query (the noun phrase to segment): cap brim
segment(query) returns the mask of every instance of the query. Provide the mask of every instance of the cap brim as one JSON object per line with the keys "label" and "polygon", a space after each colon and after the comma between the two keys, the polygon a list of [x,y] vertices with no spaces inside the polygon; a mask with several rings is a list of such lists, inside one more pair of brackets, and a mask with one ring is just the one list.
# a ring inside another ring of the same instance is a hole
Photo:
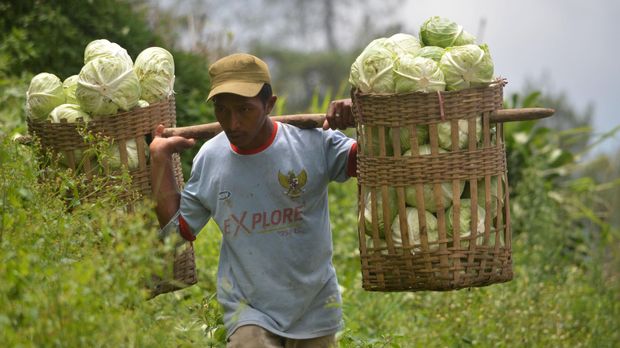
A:
{"label": "cap brim", "polygon": [[209,94],[207,100],[209,100],[214,96],[218,94],[226,93],[230,93],[238,95],[245,97],[253,97],[257,95],[263,87],[264,83],[262,82],[252,82],[230,81],[231,82],[226,82],[212,89]]}

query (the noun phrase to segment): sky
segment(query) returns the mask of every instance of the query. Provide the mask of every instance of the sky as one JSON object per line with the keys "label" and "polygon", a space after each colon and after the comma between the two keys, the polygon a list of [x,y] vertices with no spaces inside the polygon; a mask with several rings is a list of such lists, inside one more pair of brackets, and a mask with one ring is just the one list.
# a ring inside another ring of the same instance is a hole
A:
{"label": "sky", "polygon": [[[425,0],[405,1],[402,5],[401,16],[405,18],[405,29],[416,30],[427,17],[437,15],[449,18],[460,24],[474,35],[479,35],[481,18],[486,22],[481,39],[489,45],[494,62],[496,74],[508,78],[505,94],[522,90],[528,80],[541,82],[541,91],[564,92],[573,106],[578,110],[585,110],[588,104],[594,104],[593,127],[596,133],[600,133],[620,125],[620,47],[618,37],[620,33],[620,0],[592,0],[588,1],[566,0]],[[603,151],[617,151],[620,147],[620,134],[600,145]]]}

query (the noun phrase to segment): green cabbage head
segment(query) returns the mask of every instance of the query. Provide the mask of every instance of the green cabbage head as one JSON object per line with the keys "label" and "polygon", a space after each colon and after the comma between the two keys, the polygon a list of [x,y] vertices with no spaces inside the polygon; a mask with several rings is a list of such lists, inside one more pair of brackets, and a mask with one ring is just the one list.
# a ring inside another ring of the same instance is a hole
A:
{"label": "green cabbage head", "polygon": [[[408,228],[407,234],[409,240],[409,244],[414,246],[413,252],[417,251],[419,252],[421,248],[421,231],[418,208],[408,207],[406,209],[406,217]],[[439,246],[436,242],[439,240],[437,219],[433,214],[427,211],[424,211],[426,226],[427,240],[429,244],[429,250],[432,251],[438,250]],[[394,218],[392,225],[392,238],[394,245],[399,247],[403,245],[399,215]]]}
{"label": "green cabbage head", "polygon": [[430,58],[418,57],[408,55],[400,55],[397,59],[394,66],[394,76],[395,92],[399,93],[410,92],[429,92],[444,91],[446,86],[443,73],[436,62]]}
{"label": "green cabbage head", "polygon": [[[470,199],[460,199],[459,221],[459,235],[461,240],[460,245],[465,248],[469,247],[469,239],[471,239],[472,223],[472,215],[471,211],[472,205]],[[484,240],[482,235],[485,231],[485,216],[486,216],[484,208],[479,205],[477,207],[477,218],[474,226],[478,240],[478,244]],[[451,238],[453,237],[455,224],[454,216],[455,210],[453,205],[446,211],[447,225],[447,236]]]}
{"label": "green cabbage head", "polygon": [[84,66],[80,72],[76,92],[76,97],[80,105],[85,112],[94,115],[113,115],[120,111],[127,111],[137,105],[141,93],[140,84],[136,74],[132,68],[127,66],[122,59],[115,57],[102,57],[93,59]]}
{"label": "green cabbage head", "polygon": [[416,56],[421,57],[429,58],[432,59],[438,63],[439,63],[441,58],[445,52],[445,49],[441,47],[435,46],[425,46],[420,49],[416,54]]}
{"label": "green cabbage head", "polygon": [[444,48],[469,44],[475,44],[476,37],[463,30],[462,26],[454,22],[449,19],[437,16],[433,16],[426,20],[422,25],[419,33],[420,39],[425,46],[438,46]]}
{"label": "green cabbage head", "polygon": [[62,84],[64,93],[66,98],[66,103],[73,104],[78,104],[77,100],[75,96],[75,92],[77,88],[77,85],[78,75],[72,75],[65,79]]}
{"label": "green cabbage head", "polygon": [[[432,213],[436,213],[438,209],[438,205],[435,198],[434,191],[434,184],[423,184],[423,190],[424,208]],[[444,209],[448,207],[452,204],[452,183],[450,182],[440,183],[440,193]],[[406,187],[405,192],[406,196],[405,199],[408,206],[414,207],[418,206],[417,202],[416,189],[415,185]],[[423,145],[419,147],[420,155],[431,155],[431,150],[430,145]],[[459,186],[459,192],[456,193],[459,197],[462,195],[464,188],[464,183],[461,182]],[[411,149],[404,154],[404,156],[411,156]],[[446,151],[440,148],[439,153],[445,153]]]}
{"label": "green cabbage head", "polygon": [[403,33],[397,33],[386,39],[386,43],[389,48],[398,56],[403,55],[415,55],[422,47],[420,41],[414,36],[409,34]]}
{"label": "green cabbage head", "polygon": [[65,103],[65,97],[61,80],[56,75],[48,73],[40,73],[33,77],[26,94],[26,108],[28,117],[38,120],[45,120],[53,109],[59,105]]}
{"label": "green cabbage head", "polygon": [[140,82],[141,88],[141,99],[145,100],[150,103],[153,103],[166,100],[173,92],[173,87],[175,79],[175,68],[172,54],[166,50],[160,47],[151,47],[142,51],[135,60],[134,68]]}
{"label": "green cabbage head", "polygon": [[394,93],[394,84],[393,69],[395,56],[395,52],[390,47],[386,38],[379,38],[372,41],[355,60],[351,67],[349,81],[352,85],[364,93]]}
{"label": "green cabbage head", "polygon": [[[380,144],[381,144],[379,136],[380,134],[380,128],[376,126],[362,126],[362,129],[364,140],[362,143],[363,150],[366,155],[375,156],[380,156],[381,154]],[[394,152],[393,149],[391,136],[391,132],[388,128],[384,128],[384,134],[385,156],[392,156]],[[372,134],[372,150],[371,148],[366,140]]]}
{"label": "green cabbage head", "polygon": [[83,112],[80,106],[75,104],[61,104],[52,110],[48,117],[49,120],[53,123],[61,123],[62,120],[64,120],[68,123],[73,123],[77,122],[81,118],[83,122],[87,122],[90,120],[90,116],[87,113]]}
{"label": "green cabbage head", "polygon": [[[492,219],[496,217],[498,213],[498,202],[504,203],[504,198],[498,195],[498,176],[491,176],[490,187],[490,211]],[[477,184],[478,188],[478,204],[483,207],[485,207],[485,179],[480,179]],[[503,180],[499,178],[499,182],[503,182]],[[502,186],[502,193],[504,189]]]}
{"label": "green cabbage head", "polygon": [[125,49],[119,45],[113,42],[111,42],[105,39],[99,39],[90,42],[85,48],[84,57],[84,65],[97,58],[104,57],[115,57],[119,58],[129,67],[133,66],[133,62],[131,58]]}
{"label": "green cabbage head", "polygon": [[494,66],[487,44],[479,45],[471,45],[457,46],[447,48],[440,61],[440,67],[444,74],[446,83],[446,90],[459,90],[466,89],[471,87],[486,86],[493,82]]}
{"label": "green cabbage head", "polygon": [[[380,237],[384,238],[385,222],[383,208],[383,197],[382,190],[377,190],[376,194],[377,202],[376,201],[378,231]],[[368,192],[366,196],[364,213],[365,223],[365,233],[370,236],[372,236],[372,211],[371,192]],[[398,208],[395,189],[392,187],[388,187],[389,214],[388,218],[391,221],[398,212]]]}
{"label": "green cabbage head", "polygon": [[[411,149],[411,138],[410,129],[406,127],[400,127],[400,136],[401,154],[405,153]],[[428,144],[429,139],[429,135],[428,126],[424,125],[416,126],[416,131],[417,141],[418,145]],[[393,138],[395,132],[393,128],[390,128],[390,138]]]}
{"label": "green cabbage head", "polygon": [[[468,236],[471,231],[471,226],[472,216],[471,211],[472,203],[470,199],[460,199],[459,223],[460,235],[461,237]],[[475,227],[477,234],[484,233],[485,211],[483,207],[478,204],[477,211],[477,219]],[[448,236],[452,237],[454,229],[454,214],[455,210],[453,205],[446,211]]]}
{"label": "green cabbage head", "polygon": [[[438,142],[440,147],[446,150],[451,150],[452,148],[451,125],[451,121],[446,121],[444,122],[438,123],[437,127],[438,131]],[[460,119],[457,121],[458,127],[458,149],[464,149],[468,147],[469,138],[468,125],[468,120],[464,119]],[[475,124],[476,124],[475,129],[476,142],[479,142],[481,140],[482,132],[482,121],[480,117],[477,117]]]}
{"label": "green cabbage head", "polygon": [[[126,146],[127,153],[128,169],[131,170],[137,169],[139,165],[137,146],[135,139],[130,139],[125,142]],[[115,143],[110,146],[108,153],[107,152],[108,163],[111,169],[117,169],[121,168],[122,163],[118,144]]]}

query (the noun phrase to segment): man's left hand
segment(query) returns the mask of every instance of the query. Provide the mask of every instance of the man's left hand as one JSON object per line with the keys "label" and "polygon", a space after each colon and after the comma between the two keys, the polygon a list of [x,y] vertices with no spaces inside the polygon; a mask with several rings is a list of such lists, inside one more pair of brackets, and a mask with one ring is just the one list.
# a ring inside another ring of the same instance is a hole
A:
{"label": "man's left hand", "polygon": [[356,126],[355,125],[355,121],[352,110],[352,103],[351,99],[343,99],[330,102],[326,115],[326,119],[325,120],[322,128],[325,130],[330,129],[344,129]]}

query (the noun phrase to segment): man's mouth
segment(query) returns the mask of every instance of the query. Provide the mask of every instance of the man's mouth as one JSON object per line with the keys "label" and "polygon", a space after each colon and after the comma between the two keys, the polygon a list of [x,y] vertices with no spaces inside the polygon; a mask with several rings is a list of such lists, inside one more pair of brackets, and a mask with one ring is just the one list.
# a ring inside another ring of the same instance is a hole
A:
{"label": "man's mouth", "polygon": [[242,132],[227,132],[226,134],[230,142],[236,142],[243,139],[244,135]]}

